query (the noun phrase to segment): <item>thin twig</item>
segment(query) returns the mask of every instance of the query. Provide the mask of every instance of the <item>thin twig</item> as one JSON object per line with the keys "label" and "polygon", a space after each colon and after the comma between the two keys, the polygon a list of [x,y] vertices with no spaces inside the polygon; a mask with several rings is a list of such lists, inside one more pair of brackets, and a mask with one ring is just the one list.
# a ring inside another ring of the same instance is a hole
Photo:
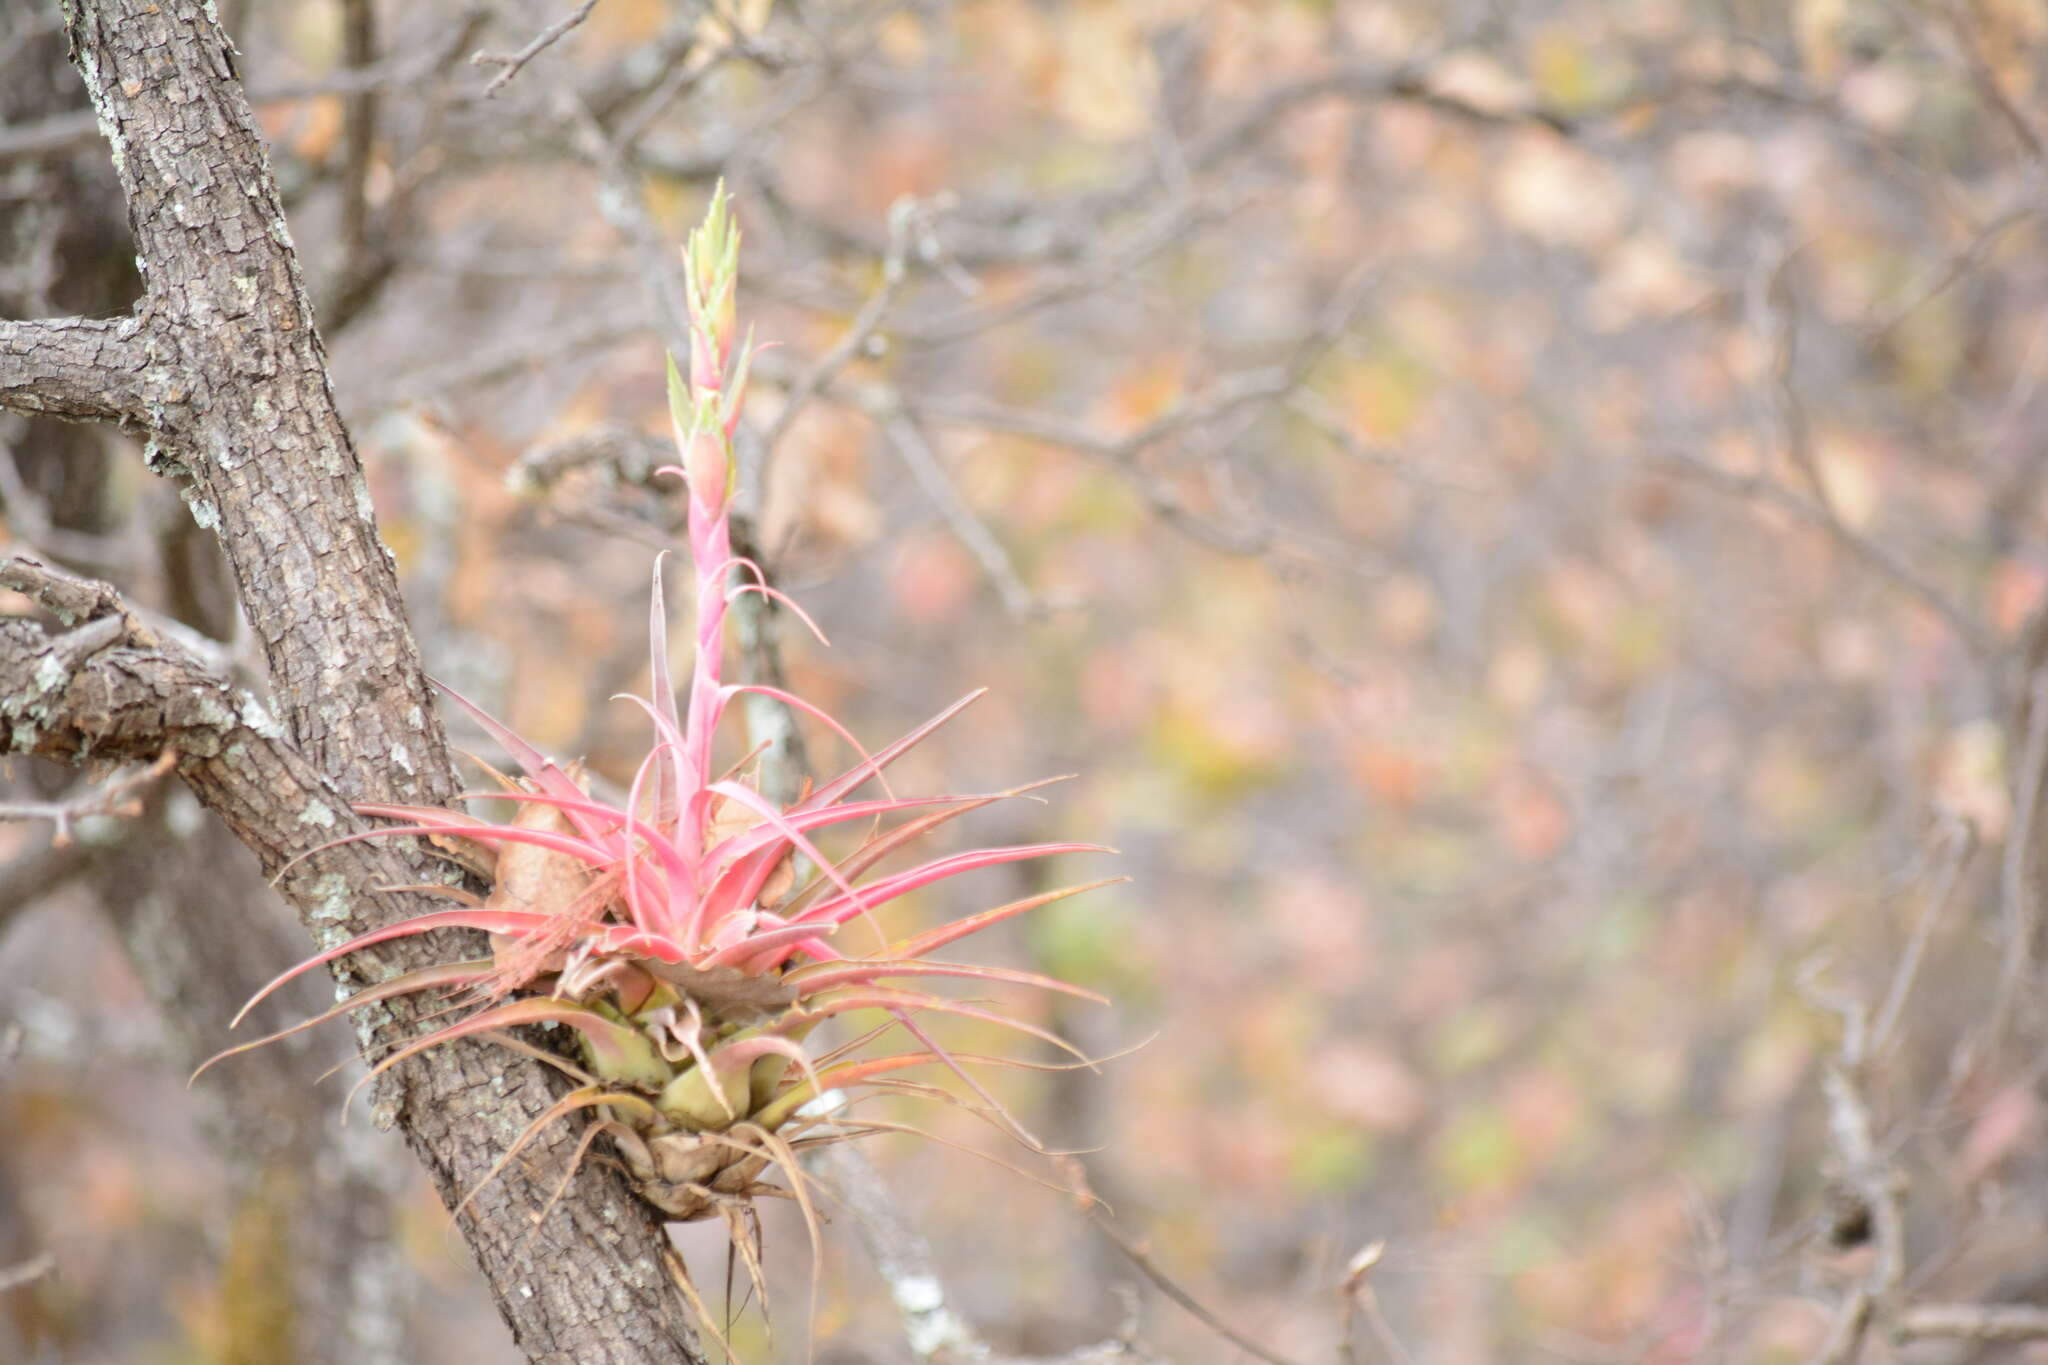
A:
{"label": "thin twig", "polygon": [[604,217],[631,244],[646,290],[654,302],[656,328],[670,354],[680,359],[689,353],[689,333],[681,311],[685,294],[680,258],[655,220],[646,203],[641,178],[618,143],[575,92],[564,87],[556,92],[556,106],[577,151],[600,174],[599,208]]}
{"label": "thin twig", "polygon": [[[352,279],[362,273],[370,241],[370,184],[378,128],[378,102],[376,89],[368,88],[349,95],[344,106],[341,239],[344,252],[343,275]],[[343,6],[344,62],[349,69],[364,69],[374,65],[377,43],[376,11],[372,0],[346,0]],[[329,327],[333,320],[323,315]]]}
{"label": "thin twig", "polygon": [[1341,1301],[1341,1347],[1348,1365],[1367,1365],[1358,1329],[1362,1325],[1370,1330],[1384,1359],[1394,1365],[1412,1365],[1412,1358],[1400,1342],[1386,1318],[1370,1280],[1371,1271],[1377,1267],[1387,1247],[1383,1239],[1366,1245],[1347,1263],[1345,1278],[1338,1287]]}
{"label": "thin twig", "polygon": [[1298,388],[1283,400],[1286,407],[1345,456],[1360,463],[1382,468],[1415,485],[1464,494],[1481,494],[1487,491],[1477,485],[1452,480],[1420,469],[1410,460],[1367,444],[1328,399],[1308,388]]}
{"label": "thin twig", "polygon": [[1850,1365],[1860,1351],[1871,1320],[1872,1306],[1870,1293],[1859,1285],[1839,1305],[1827,1336],[1819,1350],[1810,1359],[1807,1365]]}
{"label": "thin twig", "polygon": [[973,337],[1020,320],[1039,311],[1073,299],[1092,297],[1120,285],[1145,262],[1182,244],[1206,226],[1227,217],[1239,207],[1238,199],[1228,199],[1213,203],[1191,200],[1172,202],[1126,234],[1119,248],[1105,249],[998,306],[968,307],[926,322],[902,328],[899,335],[906,345],[927,348],[953,346]]}
{"label": "thin twig", "polygon": [[1898,1175],[1879,1150],[1869,1110],[1858,1083],[1873,1050],[1865,1003],[1851,996],[1823,989],[1818,979],[1824,964],[1817,960],[1804,966],[1794,985],[1813,1005],[1840,1015],[1844,1033],[1836,1055],[1824,1064],[1820,1083],[1827,1107],[1829,1138],[1841,1179],[1861,1218],[1868,1220],[1875,1256],[1868,1271],[1839,1304],[1828,1337],[1808,1365],[1848,1365],[1857,1358],[1873,1317],[1883,1310],[1888,1318],[1895,1309],[1905,1280],[1904,1223]]}
{"label": "thin twig", "polygon": [[45,1251],[30,1259],[8,1267],[0,1267],[0,1292],[6,1292],[34,1282],[53,1273],[56,1268],[56,1259],[53,1253]]}
{"label": "thin twig", "polygon": [[2005,120],[2028,155],[2037,163],[2048,160],[2048,137],[2009,92],[1979,42],[1983,25],[1979,17],[1965,11],[1955,0],[1946,0],[1939,8],[1977,91],[1998,115]]}
{"label": "thin twig", "polygon": [[883,433],[925,493],[937,507],[956,537],[975,555],[1007,610],[1014,617],[1021,619],[1037,615],[1044,606],[1022,581],[1006,548],[964,499],[946,471],[923,430],[914,417],[904,411],[883,423]]}
{"label": "thin twig", "polygon": [[1977,1063],[1986,1062],[2002,1040],[2022,992],[2035,967],[2040,923],[2040,891],[2035,863],[2035,834],[2044,784],[2048,784],[2048,673],[2043,673],[2034,683],[2009,826],[2006,832],[2000,879],[2001,964],[1991,1014],[1971,1054]]}
{"label": "thin twig", "polygon": [[586,326],[549,328],[501,348],[481,350],[432,368],[405,372],[374,393],[369,405],[377,410],[495,382],[538,369],[566,355],[585,357],[647,334],[647,323],[637,320],[604,319]]}
{"label": "thin twig", "polygon": [[1150,420],[1121,435],[1110,435],[1048,416],[972,399],[920,405],[923,414],[937,420],[1007,432],[1066,447],[1109,461],[1127,463],[1152,446],[1193,429],[1208,425],[1247,408],[1284,401],[1295,394],[1328,347],[1347,327],[1377,278],[1377,270],[1369,264],[1356,269],[1336,290],[1316,323],[1291,344],[1283,362],[1225,373],[1212,380],[1200,394],[1184,397]]}
{"label": "thin twig", "polygon": [[52,844],[59,849],[69,847],[75,840],[74,823],[95,816],[130,820],[140,816],[144,807],[137,792],[169,773],[179,758],[175,750],[166,749],[153,763],[119,775],[57,802],[0,802],[0,821],[53,821]]}
{"label": "thin twig", "polygon": [[1894,1327],[1902,1339],[1954,1338],[1982,1341],[2022,1341],[2048,1339],[2048,1308],[2021,1304],[1919,1304],[1900,1313]]}
{"label": "thin twig", "polygon": [[484,87],[481,97],[492,98],[532,60],[586,20],[594,9],[599,0],[585,0],[580,6],[562,19],[544,29],[522,48],[510,55],[479,51],[472,55],[471,64],[478,66],[496,65],[505,68]]}
{"label": "thin twig", "polygon": [[1822,1074],[1822,1089],[1828,1105],[1830,1140],[1843,1167],[1843,1177],[1869,1214],[1876,1257],[1866,1286],[1874,1296],[1890,1299],[1903,1284],[1905,1273],[1903,1214],[1899,1206],[1896,1176],[1878,1149],[1868,1108],[1846,1065],[1832,1064]]}
{"label": "thin twig", "polygon": [[[260,88],[248,92],[249,103],[256,108],[331,95],[347,96],[413,85],[447,62],[450,44],[466,44],[480,16],[476,10],[465,9],[448,32],[449,39],[365,66],[346,68],[316,79]],[[65,153],[94,141],[100,135],[97,115],[90,109],[50,116],[33,122],[0,129],[0,164]]]}
{"label": "thin twig", "polygon": [[1290,1359],[1261,1346],[1233,1328],[1165,1272],[1142,1247],[1123,1234],[1099,1208],[1092,1217],[1093,1225],[1161,1292],[1212,1331],[1241,1350],[1270,1365],[1296,1365]]}
{"label": "thin twig", "polygon": [[1730,472],[1684,451],[1667,450],[1656,453],[1652,459],[1669,469],[1691,476],[1705,486],[1727,494],[1758,500],[1783,509],[1829,533],[1844,549],[1935,613],[1977,661],[1994,661],[1999,652],[1976,619],[1951,594],[1924,576],[1883,545],[1854,531],[1827,509],[1769,479]]}
{"label": "thin twig", "polygon": [[2010,205],[1986,219],[1960,248],[1926,271],[1889,312],[1867,324],[1866,344],[1874,348],[1885,345],[1898,328],[1969,274],[1984,259],[2007,231],[2040,215],[2045,208],[2031,196]]}
{"label": "thin twig", "polygon": [[913,222],[921,210],[919,201],[909,195],[898,198],[890,209],[888,246],[882,258],[882,279],[840,339],[796,379],[785,403],[763,438],[764,449],[770,456],[803,409],[852,361],[868,351],[907,277],[907,259]]}
{"label": "thin twig", "polygon": [[1967,822],[1957,821],[1949,840],[1949,852],[1932,889],[1928,895],[1906,949],[1902,955],[1870,1033],[1869,1050],[1872,1059],[1882,1058],[1895,1040],[1904,1010],[1935,930],[1952,905],[1962,881],[1961,873],[1976,845],[1975,831]]}
{"label": "thin twig", "polygon": [[1296,1365],[1293,1361],[1262,1346],[1236,1330],[1169,1275],[1146,1250],[1116,1226],[1114,1220],[1088,1184],[1084,1168],[1073,1158],[1064,1158],[1058,1163],[1071,1193],[1094,1227],[1108,1240],[1162,1293],[1221,1338],[1269,1365]]}
{"label": "thin twig", "polygon": [[987,1358],[990,1350],[968,1323],[949,1306],[928,1242],[903,1216],[871,1162],[850,1142],[826,1144],[808,1155],[805,1164],[828,1183],[829,1189],[852,1219],[854,1232],[888,1288],[899,1315],[907,1343],[920,1361],[948,1351],[963,1359]]}
{"label": "thin twig", "polygon": [[1158,416],[1121,435],[1111,435],[1043,413],[1011,408],[977,399],[944,400],[920,405],[923,415],[937,421],[1015,435],[1070,449],[1110,462],[1127,463],[1148,448],[1193,427],[1218,419],[1244,406],[1283,398],[1294,388],[1294,378],[1281,366],[1268,366],[1219,377],[1200,397],[1176,403]]}

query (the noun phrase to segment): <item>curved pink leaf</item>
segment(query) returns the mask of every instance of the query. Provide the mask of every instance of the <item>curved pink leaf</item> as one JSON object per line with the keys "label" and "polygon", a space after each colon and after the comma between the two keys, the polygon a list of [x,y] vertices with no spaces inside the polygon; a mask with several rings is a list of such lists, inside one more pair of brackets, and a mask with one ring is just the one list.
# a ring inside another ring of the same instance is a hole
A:
{"label": "curved pink leaf", "polygon": [[1095,992],[1040,973],[995,967],[916,960],[854,959],[842,963],[814,965],[793,970],[784,980],[802,994],[809,990],[822,991],[845,985],[869,985],[887,978],[910,976],[942,976],[998,982],[1059,992],[1100,1004],[1108,1004],[1107,998]]}
{"label": "curved pink leaf", "polygon": [[824,920],[840,923],[856,914],[930,884],[980,868],[1036,858],[1069,853],[1114,851],[1103,846],[1083,843],[1053,843],[976,850],[944,857],[869,884],[856,902],[843,897],[826,900],[805,910],[799,917],[806,922]]}
{"label": "curved pink leaf", "polygon": [[548,917],[527,912],[464,908],[426,914],[372,931],[298,963],[261,988],[232,1019],[230,1027],[238,1026],[252,1008],[287,983],[308,971],[370,946],[442,928],[466,928],[514,936],[538,932],[548,926]]}
{"label": "curved pink leaf", "polygon": [[488,958],[425,967],[363,988],[331,1008],[260,1039],[244,1043],[216,1054],[196,1069],[188,1080],[188,1086],[217,1063],[334,1020],[364,1006],[400,996],[445,986],[471,985],[488,979],[495,972],[494,963]]}

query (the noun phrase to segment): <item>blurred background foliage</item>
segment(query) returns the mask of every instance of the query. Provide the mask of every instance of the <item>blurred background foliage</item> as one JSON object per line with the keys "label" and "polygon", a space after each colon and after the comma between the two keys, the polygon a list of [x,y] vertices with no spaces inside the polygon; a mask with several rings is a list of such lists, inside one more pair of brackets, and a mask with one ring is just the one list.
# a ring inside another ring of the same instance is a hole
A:
{"label": "blurred background foliage", "polygon": [[[2023,1301],[2047,1292],[2037,862],[2048,728],[2042,478],[2048,422],[2048,7],[2039,0],[1536,0],[1124,0],[733,4],[605,0],[486,99],[471,50],[516,51],[573,6],[222,2],[284,186],[335,370],[431,666],[552,751],[628,777],[642,726],[610,693],[643,686],[646,565],[675,522],[645,473],[664,422],[659,257],[725,177],[748,235],[741,304],[767,342],[747,446],[756,545],[834,645],[780,631],[793,686],[879,742],[978,685],[992,692],[906,769],[905,789],[983,789],[1074,771],[1048,802],[979,815],[975,842],[1080,837],[1116,844],[1132,883],[1057,906],[987,950],[1113,992],[1117,1006],[1047,1020],[1098,1054],[1153,1040],[1101,1072],[1003,1077],[1027,1122],[1069,1147],[1161,1263],[1251,1338],[1302,1361],[1338,1358],[1346,1259],[1385,1238],[1371,1287],[1416,1362],[1814,1360],[1868,1253],[1836,1218],[1844,1176],[1819,1078],[1843,1045],[1842,999],[1893,1021],[1854,1076],[1904,1193],[1907,1289],[1935,1299]],[[1,1300],[29,1359],[173,1362],[316,1357],[250,1354],[265,1198],[225,1199],[236,1145],[177,1086],[183,1063],[121,947],[70,882],[11,903],[0,955],[16,1052],[0,1082],[0,1219],[10,1253],[54,1252],[59,1273]],[[1114,1328],[1132,1273],[1057,1196],[947,1151],[884,1142],[874,1155],[937,1248],[959,1308],[1007,1349],[1061,1350]],[[510,1359],[439,1212],[387,1143],[402,1274],[389,1360]],[[86,567],[177,613],[176,500],[122,458],[103,479]],[[829,1360],[909,1360],[874,1272],[833,1237],[816,1332]],[[96,143],[28,156],[0,129],[0,185],[17,205],[105,157]],[[23,541],[60,525],[15,428],[6,528]],[[52,62],[51,7],[14,0],[0,60]],[[1234,1357],[1163,1302],[1142,1331],[1179,1360]],[[1862,1360],[2020,1360],[2023,1349],[1872,1340]],[[801,1229],[771,1216],[768,1242],[791,1284],[804,1274]],[[988,1148],[984,1129],[923,1110],[942,1136]],[[307,1081],[346,1045],[338,1036],[296,1059]],[[903,913],[933,922],[977,906],[930,898]],[[985,904],[1021,893],[984,872]],[[24,859],[48,831],[11,827]]]}

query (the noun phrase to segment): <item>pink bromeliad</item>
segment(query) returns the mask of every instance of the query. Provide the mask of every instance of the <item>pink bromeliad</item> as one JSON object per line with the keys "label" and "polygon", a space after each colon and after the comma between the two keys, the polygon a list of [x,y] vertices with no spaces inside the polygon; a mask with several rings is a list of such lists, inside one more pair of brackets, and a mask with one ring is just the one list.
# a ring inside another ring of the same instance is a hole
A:
{"label": "pink bromeliad", "polygon": [[[695,657],[681,709],[669,671],[660,564],[655,565],[651,611],[652,699],[632,698],[650,720],[654,740],[621,805],[593,797],[575,766],[560,766],[464,698],[448,692],[514,759],[524,775],[461,799],[510,806],[506,822],[443,808],[364,803],[358,812],[399,822],[349,839],[417,836],[462,841],[490,871],[487,896],[448,888],[456,907],[381,928],[302,961],[265,988],[250,1005],[300,974],[373,945],[449,927],[490,933],[491,955],[422,969],[367,988],[289,1034],[377,1001],[445,990],[469,1011],[381,1056],[372,1075],[442,1042],[477,1035],[530,1051],[509,1029],[549,1023],[574,1031],[579,1058],[553,1058],[579,1084],[530,1128],[499,1165],[547,1124],[582,1111],[592,1115],[583,1144],[609,1133],[640,1193],[674,1218],[699,1218],[766,1190],[757,1177],[777,1163],[803,1195],[791,1158],[797,1148],[891,1125],[813,1122],[813,1102],[830,1093],[893,1086],[934,1093],[890,1078],[911,1067],[944,1066],[1020,1135],[967,1066],[992,1059],[948,1052],[928,1035],[920,1016],[943,1013],[1003,1024],[1063,1048],[1055,1035],[987,1008],[902,984],[941,976],[1101,997],[1032,972],[931,960],[927,955],[992,924],[1104,882],[1031,896],[854,954],[840,946],[846,926],[862,920],[864,936],[882,906],[935,883],[988,866],[1104,849],[1088,843],[1048,843],[977,849],[874,875],[884,859],[962,813],[1032,790],[925,797],[897,797],[882,786],[884,769],[972,702],[972,693],[896,742],[869,754],[827,714],[781,689],[724,681],[722,663],[727,608],[741,593],[768,593],[811,622],[730,547],[733,447],[752,347],[734,345],[738,233],[722,188],[684,250],[692,347],[687,381],[670,362],[670,405],[687,499],[689,553],[695,573]],[[785,807],[765,796],[745,769],[714,770],[713,739],[729,705],[754,692],[811,717],[850,744],[859,761]],[[858,1011],[880,1011],[882,1024],[847,1045],[813,1055],[808,1039],[824,1021]],[[868,825],[858,846],[834,860],[813,839],[828,828]],[[877,1057],[862,1047],[901,1028],[910,1049]],[[283,1036],[232,1048],[215,1061]]]}

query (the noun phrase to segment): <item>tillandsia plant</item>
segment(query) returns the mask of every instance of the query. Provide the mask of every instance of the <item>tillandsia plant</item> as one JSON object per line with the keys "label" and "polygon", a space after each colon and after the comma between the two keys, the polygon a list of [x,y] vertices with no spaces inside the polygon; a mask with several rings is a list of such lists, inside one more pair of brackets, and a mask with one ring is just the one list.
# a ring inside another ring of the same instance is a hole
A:
{"label": "tillandsia plant", "polygon": [[[968,696],[901,739],[870,755],[826,713],[777,688],[723,680],[724,626],[730,602],[751,591],[788,603],[729,542],[734,445],[752,346],[734,346],[738,232],[722,187],[684,250],[691,349],[687,379],[669,362],[670,408],[687,500],[688,547],[695,574],[695,657],[681,709],[670,677],[660,562],[656,561],[651,611],[652,699],[632,698],[651,722],[653,742],[621,805],[594,797],[579,765],[560,766],[458,694],[448,694],[513,756],[524,775],[491,774],[500,789],[460,798],[512,807],[505,822],[448,809],[365,803],[358,812],[399,822],[350,839],[420,835],[463,854],[491,883],[487,896],[438,887],[459,905],[370,932],[298,964],[264,989],[251,1005],[297,975],[376,944],[452,926],[489,932],[490,955],[421,969],[361,990],[323,1015],[216,1057],[215,1061],[379,1001],[431,992],[450,993],[454,1020],[394,1046],[370,1066],[372,1077],[441,1042],[475,1035],[531,1052],[513,1029],[553,1024],[574,1032],[575,1059],[550,1055],[577,1083],[502,1156],[493,1175],[546,1125],[582,1113],[589,1121],[575,1160],[606,1135],[641,1196],[678,1221],[741,1210],[756,1193],[792,1193],[809,1207],[793,1157],[802,1147],[893,1127],[878,1120],[842,1121],[820,1115],[837,1096],[891,1089],[945,1096],[952,1092],[901,1077],[911,1067],[945,1067],[972,1092],[971,1105],[1029,1141],[968,1068],[993,1059],[948,1052],[924,1029],[926,1016],[948,1014],[1001,1023],[1064,1048],[1055,1035],[982,1006],[901,984],[944,976],[1101,997],[1032,972],[935,961],[928,955],[987,926],[1105,882],[1037,894],[890,942],[874,928],[881,907],[921,888],[987,866],[1102,849],[1085,843],[980,848],[881,873],[877,865],[936,827],[974,808],[1031,790],[913,798],[888,793],[882,772],[974,699]],[[725,773],[714,769],[714,737],[730,703],[753,692],[809,715],[848,742],[859,761],[783,807],[760,790],[758,752]],[[848,1045],[821,1051],[811,1039],[825,1021],[864,1012],[875,1025]],[[858,846],[832,859],[812,839],[829,827],[867,825]],[[845,942],[853,925],[879,945],[857,954]],[[906,1049],[875,1055],[874,1044],[901,1031]],[[782,1168],[788,1191],[760,1179],[771,1164]],[[857,796],[872,781],[883,794]]]}

